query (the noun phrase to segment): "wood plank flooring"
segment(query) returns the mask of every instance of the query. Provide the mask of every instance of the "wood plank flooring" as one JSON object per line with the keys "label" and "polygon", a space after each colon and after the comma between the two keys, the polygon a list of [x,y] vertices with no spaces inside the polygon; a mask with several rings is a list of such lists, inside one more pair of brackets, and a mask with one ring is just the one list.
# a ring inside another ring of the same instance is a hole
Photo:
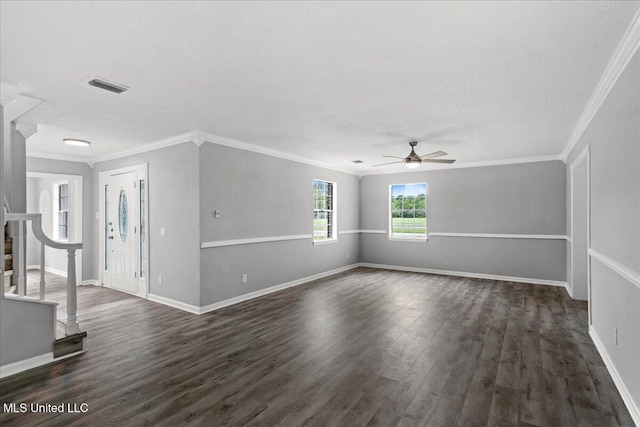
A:
{"label": "wood plank flooring", "polygon": [[[587,304],[569,299],[563,288],[362,268],[198,316],[101,287],[89,286],[78,288],[80,326],[88,332],[89,353],[0,382],[0,403],[88,403],[87,413],[0,413],[0,424],[23,426],[49,425],[80,426],[121,425],[285,426],[366,425],[393,426],[531,426],[630,426],[634,425],[612,380],[587,333]],[[64,281],[48,276],[51,299],[64,287]]]}

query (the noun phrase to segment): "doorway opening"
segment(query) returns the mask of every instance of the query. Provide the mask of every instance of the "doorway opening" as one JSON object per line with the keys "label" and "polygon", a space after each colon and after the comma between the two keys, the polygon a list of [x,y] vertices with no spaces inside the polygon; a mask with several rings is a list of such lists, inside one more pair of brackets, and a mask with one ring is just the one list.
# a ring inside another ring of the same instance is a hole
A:
{"label": "doorway opening", "polygon": [[[590,271],[590,261],[588,252],[590,245],[590,214],[589,191],[589,151],[587,146],[570,166],[570,185],[571,197],[570,201],[571,207],[570,217],[571,223],[571,286],[573,299],[586,300],[591,308]],[[589,324],[591,324],[591,317],[589,308]]]}
{"label": "doorway opening", "polygon": [[[83,176],[35,172],[27,172],[27,213],[40,213],[42,217],[42,227],[45,234],[54,240],[66,242],[83,242]],[[67,276],[67,252],[48,247],[44,247],[45,253],[45,263],[44,268],[46,272],[65,277]],[[35,237],[29,225],[26,235],[26,262],[27,270],[40,269],[41,252],[44,248]],[[83,250],[78,250],[76,257],[76,277],[81,281],[83,277]]]}

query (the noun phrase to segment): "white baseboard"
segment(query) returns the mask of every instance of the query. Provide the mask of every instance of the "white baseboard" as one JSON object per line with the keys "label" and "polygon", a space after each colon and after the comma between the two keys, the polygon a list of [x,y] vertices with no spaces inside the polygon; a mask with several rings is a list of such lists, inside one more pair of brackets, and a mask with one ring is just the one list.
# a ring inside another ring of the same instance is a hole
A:
{"label": "white baseboard", "polygon": [[608,354],[605,347],[599,337],[599,336],[594,328],[590,326],[589,329],[589,333],[613,380],[636,425],[640,427],[640,408],[631,395],[616,368],[612,360]]}
{"label": "white baseboard", "polygon": [[100,286],[100,282],[98,280],[94,279],[89,279],[87,280],[82,280],[80,284],[81,286],[90,285]]}
{"label": "white baseboard", "polygon": [[505,276],[488,274],[441,270],[422,268],[379,264],[369,263],[359,263],[360,266],[364,267],[393,270],[413,272],[433,274],[474,278],[496,280],[523,283],[537,284],[546,285],[566,287],[567,286],[566,282],[541,279],[525,278],[521,277]]}
{"label": "white baseboard", "polygon": [[356,268],[361,266],[357,263],[313,275],[253,292],[228,299],[205,306],[200,307],[175,300],[154,294],[148,294],[147,300],[159,303],[191,313],[200,315],[255,298],[309,282]]}
{"label": "white baseboard", "polygon": [[303,284],[326,277],[347,271],[359,267],[358,263],[346,266],[298,279],[285,283],[270,287],[222,301],[205,306],[200,308],[200,314],[208,313],[209,312],[255,298],[272,293],[285,289]]}
{"label": "white baseboard", "polygon": [[566,290],[570,297],[573,298],[573,289],[572,284],[571,284],[568,282],[566,282],[565,285]]}
{"label": "white baseboard", "polygon": [[48,353],[20,361],[3,366],[0,366],[0,379],[15,375],[22,372],[29,370],[52,363],[54,360],[53,352]]}
{"label": "white baseboard", "polygon": [[27,265],[26,268],[28,270],[32,270],[36,269],[38,270],[40,269],[40,265],[39,264],[37,265]]}
{"label": "white baseboard", "polygon": [[58,275],[63,277],[67,277],[67,272],[62,270],[58,270],[50,267],[45,267],[45,271],[50,273]]}
{"label": "white baseboard", "polygon": [[162,304],[185,311],[194,314],[200,314],[200,307],[189,304],[154,294],[150,293],[146,296],[148,300]]}

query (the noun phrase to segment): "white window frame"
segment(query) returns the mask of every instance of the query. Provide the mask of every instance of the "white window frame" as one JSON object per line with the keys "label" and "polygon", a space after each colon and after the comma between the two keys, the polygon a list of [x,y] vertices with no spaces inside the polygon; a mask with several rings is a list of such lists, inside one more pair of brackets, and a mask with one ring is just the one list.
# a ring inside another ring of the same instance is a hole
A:
{"label": "white window frame", "polygon": [[316,211],[326,211],[330,212],[331,222],[331,236],[320,238],[316,238],[315,229],[315,223],[312,224],[312,237],[314,245],[332,243],[337,242],[337,202],[337,184],[331,181],[315,178],[312,183],[312,189],[316,181],[323,182],[332,185],[332,209],[330,210],[316,209],[316,204],[315,191],[314,189],[313,202],[313,211],[314,213],[312,221],[314,221]]}
{"label": "white window frame", "polygon": [[[391,241],[414,242],[420,243],[428,241],[428,228],[427,221],[428,217],[427,213],[428,185],[426,182],[418,182],[416,183],[397,183],[389,185],[388,201],[389,229],[389,234],[388,239]],[[400,235],[394,235],[393,230],[392,190],[393,186],[407,186],[410,185],[425,185],[425,234],[416,236],[408,235],[398,236]]]}
{"label": "white window frame", "polygon": [[[52,225],[52,232],[54,240],[64,242],[68,242],[71,234],[71,220],[70,216],[71,208],[71,189],[69,180],[64,180],[62,181],[56,181],[52,183],[53,187],[52,214],[53,218]],[[59,213],[62,212],[59,208],[59,202],[60,186],[67,185],[67,236],[64,238],[60,237],[59,232]]]}

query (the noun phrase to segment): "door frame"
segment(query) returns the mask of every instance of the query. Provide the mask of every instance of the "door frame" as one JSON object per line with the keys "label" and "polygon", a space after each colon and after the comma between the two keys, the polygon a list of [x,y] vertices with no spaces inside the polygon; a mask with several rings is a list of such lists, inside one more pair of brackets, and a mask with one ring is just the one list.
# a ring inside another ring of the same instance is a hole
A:
{"label": "door frame", "polygon": [[[150,277],[149,272],[150,259],[149,246],[149,198],[148,163],[142,163],[137,165],[102,171],[99,172],[99,212],[95,215],[100,222],[99,241],[99,278],[100,286],[111,287],[104,284],[104,249],[105,245],[104,226],[105,217],[104,188],[105,183],[108,177],[120,174],[135,172],[137,181],[144,179],[145,183],[144,193],[145,207],[144,218],[146,238],[144,244],[144,248],[146,256],[144,264],[145,278],[141,278],[138,273],[136,281],[138,292],[133,294],[144,298],[148,298],[149,292]],[[136,226],[137,228],[136,239],[140,240],[139,207],[140,206],[139,193],[137,190],[135,199],[136,203]],[[140,273],[140,259],[139,244],[136,244],[135,254],[136,264],[136,271]]]}
{"label": "door frame", "polygon": [[[66,241],[77,242],[84,242],[85,237],[84,222],[84,210],[85,206],[84,193],[84,186],[85,184],[83,175],[49,172],[31,171],[27,170],[26,175],[27,178],[46,179],[52,181],[52,187],[49,189],[50,195],[50,200],[49,207],[52,213],[48,219],[43,217],[42,221],[50,222],[52,228],[49,236],[55,240],[55,232],[53,228],[55,221],[53,217],[54,213],[55,194],[53,187],[57,184],[63,182],[70,183],[71,179],[75,181],[74,192],[68,195],[71,201],[69,212],[70,221],[69,226],[74,235],[73,239],[69,237]],[[77,286],[83,285],[86,281],[83,276],[86,272],[83,267],[83,258],[84,252],[88,248],[84,247],[76,253],[76,276],[78,279]],[[46,268],[46,261],[52,259],[49,257],[45,257],[45,270],[65,277],[69,274],[67,270],[57,270],[50,268]],[[40,268],[39,262],[32,265],[28,264],[26,255],[27,245],[24,246],[25,265],[27,269],[34,268]],[[42,213],[43,208],[40,204],[40,195],[39,193],[36,202],[38,206],[38,213]],[[27,226],[28,230],[24,237],[34,238],[31,231],[31,226]],[[36,249],[39,261],[42,247],[36,243]]]}
{"label": "door frame", "polygon": [[[587,254],[590,248],[590,224],[591,220],[590,207],[590,155],[589,144],[583,150],[570,165],[570,214],[571,250],[570,252],[571,262],[570,266],[571,270],[571,281],[572,299],[574,288],[574,274],[575,246],[573,241],[574,235],[574,223],[573,219],[574,209],[574,170],[586,160],[586,186],[587,192],[586,201],[587,205],[586,218],[587,234],[586,232],[587,244]],[[592,325],[591,276],[591,260],[589,254],[587,257],[587,265],[588,317],[588,322],[590,326]]]}

